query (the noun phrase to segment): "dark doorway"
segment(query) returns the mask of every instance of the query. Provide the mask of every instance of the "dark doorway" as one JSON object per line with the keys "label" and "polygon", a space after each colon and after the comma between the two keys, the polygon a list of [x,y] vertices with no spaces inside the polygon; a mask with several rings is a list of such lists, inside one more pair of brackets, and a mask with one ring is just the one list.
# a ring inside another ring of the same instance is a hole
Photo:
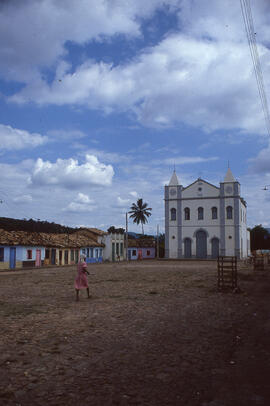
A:
{"label": "dark doorway", "polygon": [[215,259],[219,256],[219,239],[217,238],[213,238],[211,242],[212,248],[212,258]]}
{"label": "dark doorway", "polygon": [[196,257],[201,259],[206,258],[207,258],[207,235],[205,231],[203,230],[201,230],[196,233]]}
{"label": "dark doorway", "polygon": [[184,241],[184,257],[187,258],[191,258],[192,254],[191,247],[191,243],[192,243],[190,238],[186,238]]}

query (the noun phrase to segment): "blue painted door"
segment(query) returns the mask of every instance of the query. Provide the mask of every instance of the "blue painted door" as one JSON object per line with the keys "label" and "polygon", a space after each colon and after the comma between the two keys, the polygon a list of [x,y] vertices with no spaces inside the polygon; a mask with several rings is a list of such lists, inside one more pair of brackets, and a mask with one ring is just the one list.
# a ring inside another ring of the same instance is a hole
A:
{"label": "blue painted door", "polygon": [[10,247],[10,257],[9,261],[10,269],[15,269],[16,267],[16,248],[14,247]]}
{"label": "blue painted door", "polygon": [[191,258],[191,239],[187,238],[184,241],[184,257],[187,258]]}
{"label": "blue painted door", "polygon": [[54,265],[55,265],[56,261],[56,249],[52,249],[51,254],[51,264]]}
{"label": "blue painted door", "polygon": [[213,238],[211,244],[212,242],[212,258],[215,259],[219,256],[219,242],[218,238]]}
{"label": "blue painted door", "polygon": [[201,230],[197,232],[196,237],[196,257],[199,258],[207,258],[207,236],[205,231]]}

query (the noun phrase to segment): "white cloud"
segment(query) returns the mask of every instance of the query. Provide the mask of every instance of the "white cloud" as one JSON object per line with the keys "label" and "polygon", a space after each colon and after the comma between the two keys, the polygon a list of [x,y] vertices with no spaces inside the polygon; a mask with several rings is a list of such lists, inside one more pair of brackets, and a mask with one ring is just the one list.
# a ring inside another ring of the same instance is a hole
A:
{"label": "white cloud", "polygon": [[22,195],[14,197],[13,200],[14,202],[23,203],[31,203],[33,199],[31,195],[27,194],[23,195]]}
{"label": "white cloud", "polygon": [[116,163],[127,162],[131,159],[127,156],[123,154],[112,152],[108,152],[101,150],[93,148],[87,149],[87,154],[93,155],[102,160],[106,162]]}
{"label": "white cloud", "polygon": [[131,191],[130,194],[132,196],[135,198],[139,197],[138,196],[138,193],[135,191]]}
{"label": "white cloud", "polygon": [[[226,3],[214,0],[201,0],[199,1],[181,0],[181,8],[178,12],[179,23],[183,30],[189,35],[193,37],[199,38],[203,37],[220,41],[246,41],[246,34],[243,21],[240,2],[233,0],[226,0]],[[255,30],[257,26],[259,29],[256,34],[259,39],[268,42],[270,32],[269,21],[270,5],[268,0],[257,0],[251,7],[255,25]]]}
{"label": "white cloud", "polygon": [[58,159],[54,164],[48,161],[44,161],[40,158],[37,159],[33,172],[30,178],[30,183],[37,185],[58,185],[67,188],[80,188],[84,186],[97,185],[107,186],[111,184],[114,173],[113,166],[100,163],[96,157],[91,155],[86,155],[84,164],[79,164],[79,162],[72,158],[66,160],[62,159]]}
{"label": "white cloud", "polygon": [[[115,111],[128,111],[133,113],[141,123],[148,126],[165,127],[181,122],[210,131],[218,129],[237,129],[252,133],[265,133],[264,118],[261,110],[239,2],[228,0],[226,4],[212,0],[192,2],[188,0],[136,0],[90,0],[68,0],[64,3],[51,0],[30,0],[18,3],[7,2],[2,5],[0,17],[0,72],[10,79],[22,81],[27,85],[10,99],[19,103],[33,101],[39,104],[74,105],[103,110],[107,113]],[[115,35],[140,36],[142,19],[151,17],[156,10],[166,6],[178,16],[181,33],[169,34],[157,45],[146,49],[130,61],[117,66],[91,60],[81,60],[78,66],[72,66],[63,58],[68,59],[67,41],[83,46],[93,40],[104,42]],[[256,24],[260,29],[257,36],[266,85],[266,94],[270,86],[270,51],[265,45],[270,35],[269,17],[270,13],[269,1],[258,0],[253,10]],[[45,76],[40,73],[44,66],[51,67],[56,76],[48,84]],[[79,25],[73,22],[81,21]]]}
{"label": "white cloud", "polygon": [[91,212],[95,209],[93,208],[95,207],[81,203],[71,202],[67,207],[63,209],[63,211],[70,212],[74,212],[74,213],[78,212],[79,213],[87,212]]}
{"label": "white cloud", "polygon": [[117,198],[117,206],[120,207],[124,207],[129,206],[130,202],[130,200],[128,199],[122,199],[119,195]]}
{"label": "white cloud", "polygon": [[35,133],[30,133],[26,131],[20,129],[12,128],[11,126],[7,125],[0,124],[0,148],[6,150],[19,150],[27,148],[32,148],[37,147],[43,145],[47,142],[48,138],[39,134]]}
{"label": "white cloud", "polygon": [[89,196],[80,192],[79,194],[78,192],[78,195],[76,199],[76,202],[86,204],[92,203],[94,202],[93,200],[89,198]]}
{"label": "white cloud", "polygon": [[86,136],[86,134],[79,130],[52,130],[47,133],[47,134],[51,139],[60,141],[67,140],[75,140],[83,138],[87,137]]}
{"label": "white cloud", "polygon": [[160,163],[168,165],[174,165],[174,164],[178,165],[193,164],[202,163],[206,162],[215,161],[219,159],[218,157],[211,157],[207,158],[201,157],[183,157],[179,156],[181,157],[172,158],[168,158],[161,161],[155,161],[155,163],[160,164]]}
{"label": "white cloud", "polygon": [[250,168],[252,172],[256,173],[260,173],[269,174],[270,176],[270,142],[269,142],[267,147],[261,150],[257,156],[257,157],[248,160],[251,163]]}
{"label": "white cloud", "polygon": [[[125,65],[113,66],[100,62],[86,61],[74,72],[67,72],[63,75],[61,85],[56,79],[50,86],[44,82],[32,83],[10,99],[20,103],[32,100],[40,104],[75,105],[86,106],[91,109],[101,109],[108,113],[114,111],[132,111],[140,122],[147,126],[166,127],[180,121],[192,126],[202,127],[206,131],[213,131],[221,128],[225,129],[238,128],[248,132],[265,132],[264,120],[259,101],[248,48],[245,44],[226,41],[220,42],[198,39],[193,39],[182,34],[175,34],[166,38],[158,45],[149,49],[138,58]],[[263,59],[266,78],[270,78],[270,51],[262,45],[259,49]],[[270,79],[266,81],[266,90],[270,85]]]}
{"label": "white cloud", "polygon": [[[41,79],[39,72],[40,67],[50,67],[66,56],[67,52],[65,45],[67,41],[83,46],[93,40],[100,41],[121,34],[132,37],[141,35],[139,18],[150,17],[157,8],[163,6],[164,0],[150,0],[146,2],[142,0],[79,0],[58,0],[28,0],[17,2],[10,1],[1,2],[0,25],[0,72],[5,78],[32,83]],[[58,80],[61,76],[61,68],[58,68]],[[174,1],[170,0],[166,2],[173,5]]]}

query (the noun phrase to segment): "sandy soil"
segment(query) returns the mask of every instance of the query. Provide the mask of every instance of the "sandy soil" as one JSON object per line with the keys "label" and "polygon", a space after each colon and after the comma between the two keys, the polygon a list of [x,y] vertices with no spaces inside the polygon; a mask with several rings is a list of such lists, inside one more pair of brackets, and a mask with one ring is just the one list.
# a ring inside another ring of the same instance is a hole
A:
{"label": "sandy soil", "polygon": [[241,293],[218,292],[216,262],[202,262],[150,261],[132,263],[91,265],[89,279],[92,298],[87,300],[85,291],[81,292],[80,301],[76,303],[73,287],[75,267],[52,268],[0,273],[0,325],[1,329],[0,352],[0,405],[122,405],[141,405],[230,406],[269,405],[270,348],[269,271],[255,271],[243,267],[238,271]]}

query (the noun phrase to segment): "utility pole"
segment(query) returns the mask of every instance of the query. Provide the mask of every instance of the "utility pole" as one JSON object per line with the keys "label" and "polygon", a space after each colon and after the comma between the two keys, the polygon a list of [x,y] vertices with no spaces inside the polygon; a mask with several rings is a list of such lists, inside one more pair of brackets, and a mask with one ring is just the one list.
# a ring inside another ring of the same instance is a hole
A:
{"label": "utility pole", "polygon": [[156,254],[158,260],[159,258],[159,225],[157,225],[157,256]]}
{"label": "utility pole", "polygon": [[128,262],[128,214],[126,211],[126,259]]}

